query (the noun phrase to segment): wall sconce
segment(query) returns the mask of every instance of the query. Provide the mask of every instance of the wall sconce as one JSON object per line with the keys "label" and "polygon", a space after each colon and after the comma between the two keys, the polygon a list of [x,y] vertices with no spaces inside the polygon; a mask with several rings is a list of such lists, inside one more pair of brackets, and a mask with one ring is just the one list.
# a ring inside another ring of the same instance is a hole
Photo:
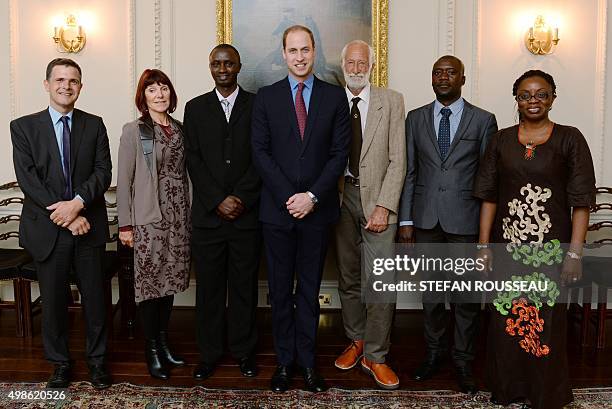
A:
{"label": "wall sconce", "polygon": [[558,34],[558,27],[553,28],[547,25],[542,15],[538,15],[532,27],[530,27],[525,37],[525,45],[530,52],[536,55],[544,55],[551,54],[560,40]]}
{"label": "wall sconce", "polygon": [[64,25],[54,27],[54,34],[53,39],[57,46],[58,51],[64,53],[76,53],[82,50],[85,45],[86,41],[85,33],[81,25],[78,25],[76,18],[72,13],[66,17],[66,21]]}

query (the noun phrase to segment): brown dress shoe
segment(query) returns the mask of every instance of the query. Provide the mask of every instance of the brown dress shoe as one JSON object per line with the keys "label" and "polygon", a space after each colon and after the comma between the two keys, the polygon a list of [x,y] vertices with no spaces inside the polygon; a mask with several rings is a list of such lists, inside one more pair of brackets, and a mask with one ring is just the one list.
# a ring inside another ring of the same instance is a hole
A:
{"label": "brown dress shoe", "polygon": [[370,361],[363,357],[361,361],[361,365],[364,372],[372,376],[379,387],[390,390],[397,389],[399,386],[399,379],[393,370],[387,365],[383,363],[377,363]]}
{"label": "brown dress shoe", "polygon": [[352,342],[335,361],[335,367],[342,370],[348,370],[353,368],[358,362],[363,355],[364,340],[357,340]]}

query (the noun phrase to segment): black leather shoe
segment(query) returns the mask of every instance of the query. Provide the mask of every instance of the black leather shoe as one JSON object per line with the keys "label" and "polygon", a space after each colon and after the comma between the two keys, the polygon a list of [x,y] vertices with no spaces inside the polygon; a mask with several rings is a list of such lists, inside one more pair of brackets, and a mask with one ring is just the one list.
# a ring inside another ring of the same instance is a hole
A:
{"label": "black leather shoe", "polygon": [[185,365],[185,361],[183,358],[172,353],[168,345],[168,339],[166,331],[159,331],[158,342],[159,355],[161,359],[166,361],[166,363],[175,366],[181,366]]}
{"label": "black leather shoe", "polygon": [[425,361],[414,371],[413,378],[418,381],[424,381],[431,378],[438,372],[440,367],[443,362],[443,358],[439,355],[429,355]]}
{"label": "black leather shoe", "polygon": [[110,387],[112,384],[112,380],[104,365],[105,364],[88,364],[90,378],[92,384],[94,388],[99,389],[104,389]]}
{"label": "black leather shoe", "polygon": [[210,364],[203,362],[199,362],[195,369],[194,368],[193,377],[197,380],[204,380],[210,377],[213,373],[215,369],[215,365],[214,364]]}
{"label": "black leather shoe", "polygon": [[66,363],[62,364],[55,364],[54,372],[49,379],[46,386],[48,388],[67,388],[71,382],[72,374],[72,369],[70,363]]}
{"label": "black leather shoe", "polygon": [[289,388],[291,377],[293,376],[293,372],[290,367],[286,366],[278,365],[271,379],[271,390],[275,392],[286,392]]}
{"label": "black leather shoe", "polygon": [[254,356],[247,356],[238,360],[240,369],[242,375],[246,377],[255,377],[258,373],[258,369],[255,361]]}
{"label": "black leather shoe", "polygon": [[326,383],[324,379],[318,373],[314,368],[303,368],[303,375],[305,383],[305,387],[308,391],[316,393],[325,392],[328,388]]}
{"label": "black leather shoe", "polygon": [[166,366],[165,361],[160,357],[160,353],[158,344],[157,340],[146,340],[145,352],[145,356],[148,369],[151,376],[155,378],[165,380],[169,378],[169,371]]}
{"label": "black leather shoe", "polygon": [[474,394],[478,392],[472,373],[470,365],[464,365],[460,366],[455,366],[456,376],[459,388],[461,392],[469,394]]}

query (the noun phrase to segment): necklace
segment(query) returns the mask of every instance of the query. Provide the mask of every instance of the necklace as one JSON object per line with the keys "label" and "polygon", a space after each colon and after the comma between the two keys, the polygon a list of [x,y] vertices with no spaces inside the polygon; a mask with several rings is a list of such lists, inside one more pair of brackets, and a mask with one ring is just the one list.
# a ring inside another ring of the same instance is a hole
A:
{"label": "necklace", "polygon": [[[523,158],[526,160],[531,160],[535,158],[536,150],[536,146],[548,140],[552,132],[553,127],[554,123],[551,122],[547,131],[547,136],[542,142],[536,143],[531,138],[525,146],[525,150]],[[519,144],[520,142],[521,130],[522,126],[519,126],[518,135]]]}

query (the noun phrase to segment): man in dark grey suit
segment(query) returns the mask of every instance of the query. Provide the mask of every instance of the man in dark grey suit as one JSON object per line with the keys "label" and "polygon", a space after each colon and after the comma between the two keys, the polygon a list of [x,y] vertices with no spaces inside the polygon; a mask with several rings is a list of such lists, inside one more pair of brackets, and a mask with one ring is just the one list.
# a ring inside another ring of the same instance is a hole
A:
{"label": "man in dark grey suit", "polygon": [[49,107],[39,112],[18,118],[10,123],[15,173],[24,198],[19,231],[20,245],[28,251],[34,260],[43,304],[41,324],[43,347],[46,359],[55,365],[54,372],[47,383],[47,388],[68,388],[72,378],[72,364],[68,344],[69,339],[68,310],[66,292],[70,271],[74,273],[82,297],[86,327],[86,354],[92,386],[99,389],[110,387],[111,379],[105,367],[106,345],[105,305],[103,295],[103,279],[102,258],[109,233],[104,195],[111,182],[112,166],[106,129],[101,117],[74,108],[82,87],[80,66],[72,59],[58,58],[48,63],[44,85],[49,95]]}
{"label": "man in dark grey suit", "polygon": [[[463,63],[455,56],[443,56],[435,62],[432,71],[432,86],[436,96],[435,101],[408,113],[406,123],[407,172],[399,212],[398,242],[406,243],[476,243],[478,235],[480,202],[472,195],[473,180],[488,140],[497,130],[497,123],[494,115],[470,104],[460,96],[465,80]],[[457,303],[454,310],[455,323],[453,357],[460,389],[467,393],[475,393],[477,389],[471,373],[471,363],[474,358],[474,342],[480,305],[476,303]],[[425,322],[424,330],[427,350],[426,359],[413,375],[416,380],[426,380],[437,372],[446,355],[448,313],[442,300],[436,299],[430,294],[424,294],[423,303]]]}

